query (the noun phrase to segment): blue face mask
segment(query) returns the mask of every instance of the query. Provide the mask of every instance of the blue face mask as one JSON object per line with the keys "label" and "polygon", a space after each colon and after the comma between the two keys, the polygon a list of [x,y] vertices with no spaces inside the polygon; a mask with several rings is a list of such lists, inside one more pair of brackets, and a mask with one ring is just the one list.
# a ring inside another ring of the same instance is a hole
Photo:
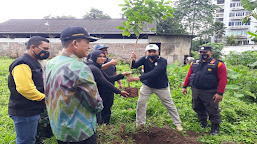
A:
{"label": "blue face mask", "polygon": [[209,55],[207,54],[199,54],[199,56],[201,60],[205,60],[209,58]]}

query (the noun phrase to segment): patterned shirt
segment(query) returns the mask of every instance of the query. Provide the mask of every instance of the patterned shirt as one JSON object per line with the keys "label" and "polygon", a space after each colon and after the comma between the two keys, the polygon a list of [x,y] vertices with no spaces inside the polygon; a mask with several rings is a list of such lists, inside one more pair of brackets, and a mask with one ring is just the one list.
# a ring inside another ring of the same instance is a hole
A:
{"label": "patterned shirt", "polygon": [[68,142],[77,142],[82,141],[87,139],[91,136],[96,132],[96,113],[101,111],[103,107],[102,100],[99,95],[95,81],[91,71],[88,66],[83,63],[79,58],[72,54],[68,53],[62,53],[62,54],[54,58],[48,62],[45,68],[44,75],[45,96],[47,109],[52,130],[56,138],[61,141]]}

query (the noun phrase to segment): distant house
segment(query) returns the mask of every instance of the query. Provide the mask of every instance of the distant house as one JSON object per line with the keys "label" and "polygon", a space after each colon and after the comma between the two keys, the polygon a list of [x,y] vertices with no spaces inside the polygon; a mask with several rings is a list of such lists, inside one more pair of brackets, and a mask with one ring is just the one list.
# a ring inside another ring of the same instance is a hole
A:
{"label": "distant house", "polygon": [[[122,31],[116,28],[118,26],[122,26],[125,19],[109,19],[95,20],[73,19],[13,19],[2,23],[0,23],[0,56],[9,56],[15,58],[22,55],[25,51],[25,47],[24,45],[30,37],[35,36],[41,36],[49,38],[51,43],[51,55],[52,57],[58,54],[62,47],[59,39],[61,31],[65,28],[69,26],[80,26],[86,28],[89,33],[93,36],[100,38],[101,39],[91,44],[91,47],[99,43],[103,43],[109,46],[109,52],[114,55],[123,59],[130,59],[130,54],[134,49],[136,40],[136,36],[133,34],[129,37],[122,36]],[[143,31],[140,36],[136,50],[137,55],[142,56],[144,55],[144,49],[147,44],[152,43],[159,45],[160,49],[161,56],[162,56],[168,59],[168,63],[172,63],[176,61],[184,62],[185,57],[189,55],[189,50],[191,43],[191,36],[187,35],[158,35],[155,31],[151,33],[150,29],[156,28],[156,23],[150,24]]]}

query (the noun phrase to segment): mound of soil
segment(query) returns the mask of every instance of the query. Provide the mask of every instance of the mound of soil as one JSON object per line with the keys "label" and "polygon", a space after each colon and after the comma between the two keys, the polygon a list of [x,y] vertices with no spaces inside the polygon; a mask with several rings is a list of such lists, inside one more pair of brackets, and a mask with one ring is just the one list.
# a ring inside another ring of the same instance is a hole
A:
{"label": "mound of soil", "polygon": [[196,137],[197,139],[198,135],[191,132],[186,132],[186,135],[188,136],[185,136],[181,133],[177,131],[167,127],[163,128],[155,127],[151,127],[153,128],[148,128],[138,132],[138,133],[133,136],[133,140],[134,139],[136,144],[198,144],[200,143],[196,142]]}

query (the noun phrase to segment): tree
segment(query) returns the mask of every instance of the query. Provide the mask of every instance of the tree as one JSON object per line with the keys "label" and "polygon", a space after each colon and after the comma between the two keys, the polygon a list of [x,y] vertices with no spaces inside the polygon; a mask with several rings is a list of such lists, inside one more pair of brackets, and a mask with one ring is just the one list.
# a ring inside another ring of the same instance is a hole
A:
{"label": "tree", "polygon": [[49,15],[42,18],[47,19],[75,19],[76,17],[70,15],[66,16],[62,15],[64,16],[53,16]]}
{"label": "tree", "polygon": [[226,39],[226,44],[231,46],[238,45],[238,43],[236,39],[238,38],[232,34],[231,36],[227,36]]}
{"label": "tree", "polygon": [[[244,8],[245,9],[249,11],[251,11],[251,13],[242,19],[242,22],[246,23],[250,22],[251,18],[252,17],[256,19],[257,19],[257,12],[255,11],[254,11],[257,7],[257,1],[245,0],[241,0],[241,3]],[[257,38],[257,30],[255,33],[253,32],[248,31],[248,32],[251,36],[251,38],[253,37]]]}
{"label": "tree", "polygon": [[173,18],[169,17],[165,20],[161,20],[157,25],[157,33],[162,33],[179,34],[188,34],[188,32],[186,32],[186,28],[181,24],[182,18],[179,16],[177,11],[176,10],[173,14],[172,12]]}
{"label": "tree", "polygon": [[83,16],[83,19],[111,19],[111,18],[108,14],[104,14],[103,11],[97,10],[99,9],[91,8],[91,10],[87,13],[85,13],[87,14]]}
{"label": "tree", "polygon": [[179,14],[181,18],[182,16],[182,22],[183,24],[190,33],[195,34],[201,34],[203,38],[205,38],[210,36],[213,34],[211,30],[211,26],[213,22],[215,9],[219,7],[214,4],[212,4],[212,0],[179,0],[178,2],[177,0],[175,7],[178,12],[178,16]]}
{"label": "tree", "polygon": [[[148,23],[152,24],[156,21],[158,24],[161,20],[161,19],[165,20],[168,18],[166,17],[170,17],[174,16],[170,13],[174,12],[174,9],[169,5],[171,1],[164,2],[164,0],[159,1],[151,0],[124,0],[125,4],[120,4],[121,7],[123,7],[122,10],[127,18],[127,21],[123,22],[123,26],[118,26],[117,28],[123,31],[122,35],[125,36],[129,36],[131,35],[130,30],[132,30],[136,36],[138,41],[138,39],[140,34],[143,30],[143,28],[147,26]],[[153,32],[154,29],[149,30]]]}
{"label": "tree", "polygon": [[225,30],[226,28],[224,23],[220,22],[215,22],[212,26],[214,33],[215,42],[217,42],[217,40],[223,37],[224,34],[225,36]]}

